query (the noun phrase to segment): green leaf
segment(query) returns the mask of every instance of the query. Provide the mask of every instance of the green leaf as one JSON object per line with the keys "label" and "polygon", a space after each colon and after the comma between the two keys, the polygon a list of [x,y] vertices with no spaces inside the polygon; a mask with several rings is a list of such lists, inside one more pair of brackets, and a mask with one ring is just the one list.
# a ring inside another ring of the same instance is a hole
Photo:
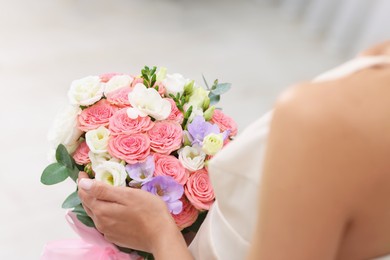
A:
{"label": "green leaf", "polygon": [[41,176],[41,183],[45,184],[46,185],[51,185],[59,183],[63,181],[68,178],[69,174],[68,173],[68,169],[63,165],[59,163],[53,163],[46,167],[43,172]]}
{"label": "green leaf", "polygon": [[76,191],[72,193],[65,199],[65,200],[62,205],[62,208],[67,209],[77,207],[75,206],[80,205],[81,201],[78,195],[77,191]]}
{"label": "green leaf", "polygon": [[78,175],[80,171],[78,167],[74,167],[73,169],[69,169],[68,167],[68,174],[71,179],[75,182],[77,182]]}
{"label": "green leaf", "polygon": [[211,94],[213,93],[211,91],[209,95],[210,101],[210,106],[217,104],[220,100],[220,96],[218,95]]}
{"label": "green leaf", "polygon": [[89,216],[81,215],[78,214],[77,216],[78,220],[84,224],[85,225],[89,227],[95,227],[95,225],[93,221]]}
{"label": "green leaf", "polygon": [[87,214],[85,210],[82,205],[83,204],[78,204],[80,205],[76,205],[72,211],[73,212],[77,214],[78,215],[82,215],[87,216]]}
{"label": "green leaf", "polygon": [[68,152],[66,148],[63,144],[61,144],[57,147],[56,152],[56,158],[58,162],[59,163],[65,166],[70,169],[72,169],[74,164],[71,157]]}
{"label": "green leaf", "polygon": [[222,84],[218,84],[215,89],[210,92],[214,94],[215,95],[221,95],[225,93],[230,90],[231,86],[231,84],[229,83],[220,83]]}

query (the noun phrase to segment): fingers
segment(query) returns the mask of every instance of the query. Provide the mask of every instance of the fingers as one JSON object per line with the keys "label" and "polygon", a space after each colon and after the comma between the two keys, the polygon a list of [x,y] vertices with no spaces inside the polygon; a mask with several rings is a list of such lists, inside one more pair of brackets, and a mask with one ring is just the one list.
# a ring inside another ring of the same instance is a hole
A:
{"label": "fingers", "polygon": [[84,171],[80,171],[78,177],[78,181],[84,178],[89,178],[88,174],[85,172]]}
{"label": "fingers", "polygon": [[80,190],[82,190],[91,197],[95,199],[103,201],[120,203],[121,201],[123,191],[121,187],[117,187],[111,186],[102,182],[86,178],[83,178],[79,181],[78,186]]}
{"label": "fingers", "polygon": [[390,41],[386,41],[386,42],[381,43],[367,49],[360,53],[359,56],[367,56],[386,55],[390,55]]}

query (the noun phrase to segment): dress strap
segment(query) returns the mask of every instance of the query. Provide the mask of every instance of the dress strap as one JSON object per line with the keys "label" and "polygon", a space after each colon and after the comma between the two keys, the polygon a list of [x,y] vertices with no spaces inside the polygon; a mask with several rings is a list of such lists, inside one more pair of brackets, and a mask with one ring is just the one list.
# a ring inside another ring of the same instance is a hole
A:
{"label": "dress strap", "polygon": [[313,80],[313,82],[320,82],[334,80],[354,73],[370,67],[381,65],[390,65],[390,56],[362,56],[347,62],[335,68],[320,75]]}

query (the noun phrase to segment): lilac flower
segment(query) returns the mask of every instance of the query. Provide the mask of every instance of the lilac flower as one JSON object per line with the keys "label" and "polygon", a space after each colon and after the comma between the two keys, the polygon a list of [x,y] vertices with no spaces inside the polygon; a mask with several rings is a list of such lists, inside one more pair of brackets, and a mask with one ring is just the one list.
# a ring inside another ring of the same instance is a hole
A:
{"label": "lilac flower", "polygon": [[146,161],[142,163],[130,164],[126,165],[126,170],[130,178],[133,179],[130,183],[130,186],[134,187],[135,186],[140,186],[145,183],[149,181],[153,178],[153,174],[155,169],[155,164],[153,156],[149,156]]}
{"label": "lilac flower", "polygon": [[176,215],[182,211],[183,205],[180,199],[184,192],[184,188],[170,176],[156,176],[150,181],[144,184],[141,189],[161,197],[165,202],[170,212]]}
{"label": "lilac flower", "polygon": [[188,126],[188,133],[191,135],[192,139],[192,145],[196,144],[202,146],[202,144],[204,137],[211,133],[218,134],[220,133],[220,129],[217,125],[206,122],[203,116],[196,116],[193,120]]}

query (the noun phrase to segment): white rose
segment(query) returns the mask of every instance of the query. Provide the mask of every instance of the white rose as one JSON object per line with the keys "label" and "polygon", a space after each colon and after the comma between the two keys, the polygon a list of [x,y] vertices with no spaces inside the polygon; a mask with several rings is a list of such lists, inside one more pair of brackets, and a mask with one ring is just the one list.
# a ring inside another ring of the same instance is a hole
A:
{"label": "white rose", "polygon": [[104,126],[100,126],[100,127],[94,130],[88,131],[86,134],[86,142],[91,152],[96,153],[96,154],[103,153],[107,152],[108,142],[110,131],[106,128]]}
{"label": "white rose", "polygon": [[176,74],[167,74],[165,79],[163,81],[164,87],[165,85],[166,91],[169,94],[177,95],[175,94],[179,93],[183,93],[184,89],[184,86],[191,80],[187,79],[186,79],[180,74],[174,73]]}
{"label": "white rose", "polygon": [[108,161],[115,162],[119,163],[121,161],[118,159],[113,157],[108,153],[100,153],[96,154],[91,151],[88,154],[89,157],[91,162],[92,168],[94,170],[103,163],[107,162]]}
{"label": "white rose", "polygon": [[63,144],[67,149],[69,153],[73,153],[78,145],[78,140],[83,133],[78,127],[78,116],[81,112],[81,109],[77,106],[68,106],[61,113],[57,115],[49,132],[47,137],[51,147],[50,155],[49,153],[48,157],[51,162],[55,160],[54,154],[56,149],[59,144]]}
{"label": "white rose", "polygon": [[202,150],[208,155],[212,155],[212,156],[216,154],[222,149],[224,142],[223,134],[219,134],[211,133],[204,138],[203,143]]}
{"label": "white rose", "polygon": [[127,75],[115,75],[117,76],[113,76],[108,82],[104,84],[104,93],[108,93],[116,90],[123,87],[130,87],[131,83],[133,82],[133,78],[131,76]]}
{"label": "white rose", "polygon": [[187,146],[186,146],[178,151],[179,156],[179,160],[185,168],[189,170],[190,171],[196,171],[202,169],[204,166],[206,155],[201,149],[202,148],[195,146],[193,147]]}
{"label": "white rose", "polygon": [[104,86],[101,82],[100,78],[97,76],[89,76],[87,77],[73,81],[70,88],[68,92],[68,96],[71,104],[76,105],[88,106],[93,104],[98,101],[103,97]]}
{"label": "white rose", "polygon": [[147,88],[141,83],[137,83],[132,92],[128,94],[129,101],[132,106],[131,108],[128,108],[127,113],[130,118],[134,119],[139,116],[144,117],[149,115],[150,116],[157,120],[164,120],[170,115],[171,111],[171,105],[169,101],[162,98],[158,92],[153,88]]}
{"label": "white rose", "polygon": [[127,173],[125,169],[125,166],[119,163],[107,161],[98,166],[94,171],[95,171],[95,179],[111,185],[114,186],[126,186],[126,183]]}

